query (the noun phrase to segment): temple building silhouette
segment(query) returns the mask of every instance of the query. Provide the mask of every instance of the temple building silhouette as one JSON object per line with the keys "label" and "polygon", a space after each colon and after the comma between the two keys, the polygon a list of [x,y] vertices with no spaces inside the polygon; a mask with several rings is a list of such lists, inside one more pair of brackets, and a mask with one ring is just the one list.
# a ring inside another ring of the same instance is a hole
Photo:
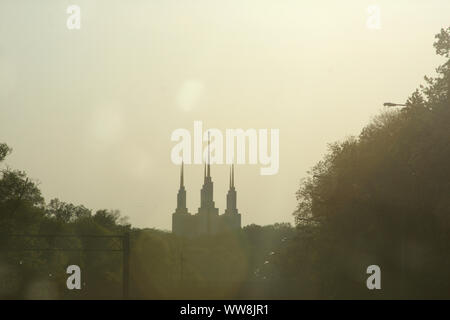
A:
{"label": "temple building silhouette", "polygon": [[172,232],[178,236],[193,237],[203,235],[211,235],[241,229],[241,215],[238,211],[237,206],[237,193],[234,184],[234,164],[230,169],[230,186],[227,195],[227,205],[223,214],[219,215],[219,209],[215,207],[213,199],[213,182],[211,176],[210,164],[208,158],[208,164],[204,168],[204,182],[201,191],[201,203],[196,214],[190,214],[186,206],[186,190],[184,184],[184,164],[181,165],[180,182],[180,187],[177,196],[177,207],[175,211],[172,215]]}

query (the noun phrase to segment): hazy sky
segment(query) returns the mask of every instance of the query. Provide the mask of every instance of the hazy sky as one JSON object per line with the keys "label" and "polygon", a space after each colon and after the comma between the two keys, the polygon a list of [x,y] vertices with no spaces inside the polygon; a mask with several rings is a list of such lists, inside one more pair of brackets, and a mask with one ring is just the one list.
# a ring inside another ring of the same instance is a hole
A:
{"label": "hazy sky", "polygon": [[[259,175],[260,165],[238,165],[235,180],[243,224],[258,223],[293,222],[292,214],[296,206],[295,193],[303,176],[323,156],[328,143],[356,134],[381,110],[384,101],[404,102],[408,96],[441,61],[435,54],[432,44],[436,33],[450,23],[450,0],[397,1],[189,0],[104,0],[39,1],[1,0],[0,5],[0,140],[9,144],[14,150],[5,163],[13,168],[22,169],[41,183],[40,187],[47,201],[54,198],[95,209],[119,209],[136,226],[170,229],[178,189],[179,167],[171,163],[170,152],[175,143],[170,140],[171,133],[178,128],[193,130],[194,120],[202,120],[205,128],[280,129],[280,171],[272,176]],[[199,206],[203,172],[201,164],[184,167],[189,211],[194,214]],[[215,189],[214,199],[223,214],[228,186],[228,166],[216,165],[211,168]],[[371,30],[366,27],[367,7],[375,3],[381,7],[381,30]],[[73,3],[81,7],[81,29],[68,31],[66,8]]]}

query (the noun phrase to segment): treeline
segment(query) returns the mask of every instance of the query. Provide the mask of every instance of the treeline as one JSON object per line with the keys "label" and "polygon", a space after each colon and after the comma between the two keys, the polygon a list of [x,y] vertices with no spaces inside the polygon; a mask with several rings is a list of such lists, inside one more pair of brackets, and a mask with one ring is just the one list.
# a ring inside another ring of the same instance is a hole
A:
{"label": "treeline", "polygon": [[[85,207],[64,203],[56,199],[46,204],[37,185],[22,172],[3,169],[0,184],[0,298],[121,298],[123,266],[121,252],[98,251],[121,245],[111,240],[90,239],[83,236],[131,233],[130,281],[130,297],[138,299],[158,299],[181,298],[187,299],[256,298],[319,299],[354,298],[450,298],[450,27],[436,35],[435,51],[447,61],[437,68],[436,77],[425,77],[426,83],[412,94],[403,108],[382,113],[363,129],[360,135],[330,145],[328,153],[310,171],[297,192],[298,206],[295,212],[296,228],[284,223],[264,227],[251,225],[236,233],[190,239],[179,238],[169,233],[156,230],[131,228],[117,211],[101,210],[94,213]],[[82,290],[69,291],[66,287],[66,267],[71,264],[80,265],[82,272]],[[370,290],[366,287],[367,269],[372,264],[381,268],[381,290]],[[73,238],[28,238],[24,234],[71,234],[80,236]],[[23,251],[28,248],[64,248],[74,249],[63,251]],[[5,144],[0,144],[0,162],[11,151]]]}
{"label": "treeline", "polygon": [[[101,210],[94,213],[83,206],[76,206],[55,199],[46,204],[36,183],[27,177],[24,172],[4,168],[0,181],[0,299],[15,298],[51,298],[78,297],[66,289],[66,267],[72,264],[80,266],[83,271],[83,281],[89,289],[82,292],[81,296],[86,298],[102,296],[111,297],[119,297],[122,280],[121,276],[122,258],[118,252],[102,250],[120,248],[120,243],[114,243],[109,239],[87,238],[80,236],[89,235],[103,235],[122,234],[131,228],[117,211]],[[12,150],[5,144],[0,144],[0,162]],[[50,237],[34,237],[34,235],[55,235]],[[60,237],[60,235],[73,235],[73,237]]]}
{"label": "treeline", "polygon": [[230,299],[268,297],[270,288],[268,267],[273,255],[281,249],[285,241],[293,237],[296,231],[290,224],[276,224],[262,227],[255,225],[246,226],[241,231],[237,232],[212,236],[206,236],[190,239],[176,237],[172,234],[155,230],[135,230],[133,234],[131,260],[131,286],[130,290],[132,297],[146,299]]}
{"label": "treeline", "polygon": [[[375,118],[359,135],[330,145],[328,153],[309,173],[297,193],[298,205],[295,215],[298,232],[298,240],[292,242],[278,261],[279,273],[298,287],[294,297],[305,298],[450,298],[450,53],[450,27],[437,34],[434,46],[438,54],[445,58],[445,63],[437,68],[436,77],[425,77],[426,83],[412,94],[402,109],[385,112]],[[366,286],[366,268],[370,265],[378,265],[381,269],[381,290],[368,290]]]}
{"label": "treeline", "polygon": [[[268,260],[287,238],[292,238],[295,229],[288,224],[277,224],[263,227],[255,225],[246,226],[241,232],[189,239],[179,238],[170,233],[153,229],[132,228],[118,211],[104,210],[93,212],[82,205],[78,206],[55,199],[45,203],[37,184],[22,171],[3,169],[0,181],[0,299],[122,299],[123,273],[122,242],[120,238],[98,237],[130,234],[130,272],[129,297],[135,299],[167,299],[250,298],[261,292],[253,290],[254,284],[267,287],[267,282],[264,275]],[[65,272],[69,265],[78,265],[81,270],[81,290],[69,290],[65,284],[69,275]],[[0,162],[4,159],[11,150],[6,144],[0,144]]]}

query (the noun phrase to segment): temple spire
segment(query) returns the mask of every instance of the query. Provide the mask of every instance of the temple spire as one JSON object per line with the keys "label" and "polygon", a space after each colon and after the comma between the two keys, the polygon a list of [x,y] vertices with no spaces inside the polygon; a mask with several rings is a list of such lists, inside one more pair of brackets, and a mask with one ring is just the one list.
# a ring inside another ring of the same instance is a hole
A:
{"label": "temple spire", "polygon": [[234,187],[234,164],[232,164],[231,173],[231,187],[235,188]]}
{"label": "temple spire", "polygon": [[210,177],[210,133],[208,130],[208,152],[207,169],[207,177]]}
{"label": "temple spire", "polygon": [[188,214],[188,211],[186,205],[186,190],[184,184],[184,161],[182,161],[180,172],[180,185],[177,196],[177,208],[176,206],[175,214]]}
{"label": "temple spire", "polygon": [[230,186],[229,190],[227,194],[226,201],[227,205],[224,214],[229,215],[234,215],[239,214],[237,207],[237,193],[234,184],[234,165],[233,163],[230,167]]}
{"label": "temple spire", "polygon": [[234,164],[232,164],[232,166],[230,168],[230,174],[229,183],[230,189],[234,188]]}
{"label": "temple spire", "polygon": [[180,188],[184,187],[184,161],[182,161],[180,176]]}

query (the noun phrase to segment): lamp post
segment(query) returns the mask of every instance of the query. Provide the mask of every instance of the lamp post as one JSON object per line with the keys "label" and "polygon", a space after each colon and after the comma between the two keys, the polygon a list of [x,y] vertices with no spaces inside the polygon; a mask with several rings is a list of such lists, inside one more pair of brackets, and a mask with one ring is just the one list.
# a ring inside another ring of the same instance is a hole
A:
{"label": "lamp post", "polygon": [[[405,229],[405,213],[405,209],[403,209],[401,215],[402,213],[401,220],[401,232],[402,236],[401,241],[401,255],[400,259],[401,269],[401,284],[402,298],[405,299],[405,276],[406,278],[405,271],[405,254],[406,256],[405,247],[405,234],[406,236]],[[406,106],[406,104],[401,104],[389,102],[386,102],[382,105],[386,107],[391,107]]]}
{"label": "lamp post", "polygon": [[383,102],[383,106],[390,107],[405,106],[407,105],[405,104],[401,104],[389,102],[385,102],[384,104]]}

